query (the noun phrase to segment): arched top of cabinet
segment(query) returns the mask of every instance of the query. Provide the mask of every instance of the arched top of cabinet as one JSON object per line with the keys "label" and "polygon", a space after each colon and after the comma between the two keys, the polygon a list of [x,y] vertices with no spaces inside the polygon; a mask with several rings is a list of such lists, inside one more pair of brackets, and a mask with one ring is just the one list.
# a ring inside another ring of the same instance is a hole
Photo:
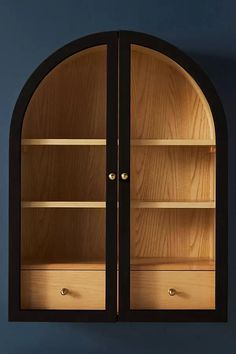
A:
{"label": "arched top of cabinet", "polygon": [[[141,33],[129,31],[113,31],[90,35],[74,41],[57,50],[38,67],[26,83],[19,97],[14,110],[10,134],[17,135],[22,131],[22,139],[47,138],[80,138],[76,132],[80,130],[72,124],[67,124],[68,132],[64,131],[58,134],[45,133],[53,123],[52,117],[47,123],[47,127],[42,129],[42,135],[38,129],[33,129],[37,134],[32,133],[32,125],[38,126],[33,122],[39,114],[33,115],[32,122],[28,126],[27,116],[32,110],[33,103],[35,103],[35,112],[39,109],[37,93],[42,93],[42,87],[47,88],[54,74],[61,72],[65,80],[66,65],[78,62],[78,70],[83,68],[83,62],[87,58],[90,63],[88,70],[92,67],[90,78],[87,83],[87,89],[93,81],[95,89],[99,87],[99,94],[104,96],[93,98],[101,105],[92,108],[98,112],[105,112],[106,98],[104,92],[106,91],[107,47],[112,48],[114,54],[117,55],[118,44],[122,41],[131,45],[132,51],[140,58],[147,58],[151,62],[159,62],[159,68],[163,69],[159,81],[167,78],[166,82],[172,83],[168,87],[176,92],[180,101],[171,109],[182,116],[183,121],[188,119],[190,123],[195,124],[194,117],[199,117],[195,131],[191,129],[186,135],[176,134],[171,131],[170,136],[159,136],[160,139],[170,138],[211,140],[213,144],[219,140],[227,143],[227,128],[222,105],[216,92],[210,80],[197,64],[176,47],[156,37]],[[102,125],[95,113],[94,120],[99,128],[95,134],[89,130],[92,126],[86,131],[81,130],[81,136],[92,139],[105,139],[104,115]],[[82,100],[92,97],[87,95],[85,89]],[[57,128],[66,126],[57,120]],[[181,91],[189,92],[181,97]],[[63,120],[69,121],[63,112]],[[82,113],[84,120],[87,112]],[[170,102],[174,99],[169,96]],[[186,113],[183,119],[182,112]],[[85,108],[86,101],[82,104]],[[67,97],[70,96],[67,89]],[[55,94],[51,91],[51,97]],[[202,126],[200,134],[199,126]],[[192,108],[188,111],[190,104]],[[25,119],[23,130],[22,125]],[[58,113],[58,108],[54,113]],[[66,115],[71,114],[66,111]],[[172,116],[176,118],[176,113]]]}
{"label": "arched top of cabinet", "polygon": [[[160,139],[189,139],[208,140],[215,144],[215,130],[213,116],[207,100],[201,89],[197,83],[189,73],[175,61],[160,52],[140,45],[131,44],[131,98],[131,130],[134,139],[143,138],[151,139],[155,138]],[[146,119],[149,123],[147,125]]]}
{"label": "arched top of cabinet", "polygon": [[104,139],[106,135],[106,76],[107,45],[99,45],[78,52],[68,57],[52,69],[42,80],[34,92],[30,100],[25,113],[22,130],[22,139],[64,139],[81,139]]}

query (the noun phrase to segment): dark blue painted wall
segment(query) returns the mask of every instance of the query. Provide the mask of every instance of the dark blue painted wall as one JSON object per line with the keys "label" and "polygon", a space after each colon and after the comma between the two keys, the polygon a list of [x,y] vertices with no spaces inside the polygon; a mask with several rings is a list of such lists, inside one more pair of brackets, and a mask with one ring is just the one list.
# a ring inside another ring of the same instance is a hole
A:
{"label": "dark blue painted wall", "polygon": [[[0,335],[0,354],[60,354],[75,353],[124,354],[128,353],[143,354],[169,353],[180,354],[219,353],[232,354],[236,352],[236,284],[234,280],[236,268],[236,219],[234,218],[236,193],[236,170],[233,159],[236,146],[235,136],[236,120],[236,2],[232,0],[201,0],[195,1],[185,0],[62,0],[0,0],[0,179]],[[120,323],[115,324],[9,323],[7,319],[8,256],[8,135],[11,116],[14,104],[25,81],[42,60],[58,48],[72,40],[90,33],[118,29],[136,30],[156,35],[176,45],[190,55],[204,68],[217,88],[224,105],[228,122],[230,153],[230,213],[229,218],[230,231],[229,236],[230,246],[229,323],[204,324]]]}

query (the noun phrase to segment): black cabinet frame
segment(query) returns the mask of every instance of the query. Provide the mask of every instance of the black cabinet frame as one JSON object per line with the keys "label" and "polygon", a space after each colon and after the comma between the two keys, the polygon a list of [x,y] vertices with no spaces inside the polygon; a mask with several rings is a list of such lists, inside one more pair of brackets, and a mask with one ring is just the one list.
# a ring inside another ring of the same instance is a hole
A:
{"label": "black cabinet frame", "polygon": [[[84,321],[135,321],[227,321],[227,287],[228,245],[227,241],[228,227],[228,142],[226,121],[222,105],[214,87],[202,69],[180,50],[166,42],[153,36],[135,32],[123,31],[115,31],[91,35],[72,42],[55,52],[39,66],[26,83],[19,96],[13,114],[10,133],[9,226],[9,321]],[[108,48],[107,57],[107,160],[106,173],[113,172],[117,173],[127,172],[130,176],[130,50],[131,44],[136,44],[158,51],[172,59],[187,71],[200,87],[204,94],[211,109],[215,125],[217,151],[216,152],[216,295],[216,310],[130,310],[130,187],[131,179],[124,181],[120,180],[118,184],[107,180],[106,238],[106,310],[20,310],[20,254],[21,222],[20,218],[21,208],[20,182],[21,162],[21,130],[25,112],[31,97],[42,79],[58,64],[71,55],[81,50],[101,44],[107,44]],[[117,315],[117,187],[119,183],[119,315]],[[118,135],[118,121],[119,123],[119,162],[117,161],[118,151],[117,143]]]}

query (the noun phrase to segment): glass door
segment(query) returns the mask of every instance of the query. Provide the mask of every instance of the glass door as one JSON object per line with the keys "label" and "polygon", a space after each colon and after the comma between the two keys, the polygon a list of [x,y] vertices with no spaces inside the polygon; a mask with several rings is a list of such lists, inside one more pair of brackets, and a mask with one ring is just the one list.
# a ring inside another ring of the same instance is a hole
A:
{"label": "glass door", "polygon": [[215,309],[215,139],[213,121],[207,106],[191,79],[181,68],[167,57],[153,50],[136,45],[131,45],[131,173],[130,177],[131,189],[130,196],[131,200],[130,249],[131,264],[130,287],[130,309]]}
{"label": "glass door", "polygon": [[215,208],[216,162],[215,131],[212,115],[208,104],[200,88],[187,72],[174,61],[157,51],[137,44],[132,44],[132,40],[124,34],[120,47],[120,210],[120,302],[121,319],[126,320],[158,320],[159,316],[170,316],[164,310],[212,310],[216,309],[215,296],[215,276],[216,262],[215,241],[216,237],[215,226]]}
{"label": "glass door", "polygon": [[67,58],[54,68],[41,82],[34,93],[27,108],[23,122],[21,146],[21,277],[20,306],[22,310],[79,310],[96,312],[107,311],[114,320],[116,313],[116,197],[117,105],[117,70],[114,70],[116,59],[116,43],[99,45],[85,49]]}

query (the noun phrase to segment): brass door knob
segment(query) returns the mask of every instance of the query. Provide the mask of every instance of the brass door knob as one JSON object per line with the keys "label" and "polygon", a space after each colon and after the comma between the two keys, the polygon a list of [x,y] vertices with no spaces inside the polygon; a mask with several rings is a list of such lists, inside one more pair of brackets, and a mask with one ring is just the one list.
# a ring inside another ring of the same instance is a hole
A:
{"label": "brass door knob", "polygon": [[60,291],[60,294],[64,296],[68,294],[69,292],[70,291],[66,288],[62,288]]}
{"label": "brass door knob", "polygon": [[111,180],[115,180],[116,178],[116,174],[114,173],[109,173],[108,178]]}
{"label": "brass door knob", "polygon": [[176,290],[172,288],[171,287],[168,291],[168,293],[170,296],[174,296],[176,294]]}
{"label": "brass door knob", "polygon": [[128,173],[122,173],[121,176],[122,181],[123,180],[127,180],[129,176],[128,177]]}

